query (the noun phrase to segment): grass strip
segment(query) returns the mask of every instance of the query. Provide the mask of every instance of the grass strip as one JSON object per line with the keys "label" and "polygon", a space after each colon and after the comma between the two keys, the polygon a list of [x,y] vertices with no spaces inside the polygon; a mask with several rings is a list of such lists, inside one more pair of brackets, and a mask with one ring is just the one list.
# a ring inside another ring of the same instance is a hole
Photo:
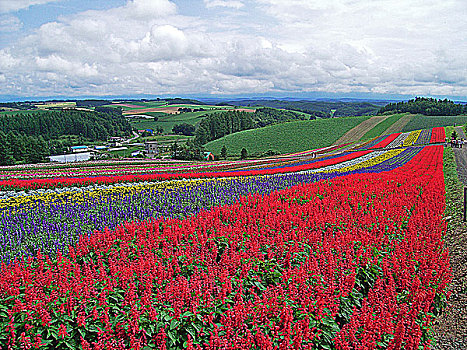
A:
{"label": "grass strip", "polygon": [[375,127],[368,131],[361,139],[361,141],[366,141],[382,135],[383,135],[385,131],[403,116],[405,114],[396,114],[389,117],[375,126]]}

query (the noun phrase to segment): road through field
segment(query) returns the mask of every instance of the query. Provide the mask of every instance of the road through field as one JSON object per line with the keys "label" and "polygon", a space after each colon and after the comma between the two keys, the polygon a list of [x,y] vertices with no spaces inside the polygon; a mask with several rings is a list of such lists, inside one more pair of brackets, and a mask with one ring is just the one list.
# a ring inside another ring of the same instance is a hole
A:
{"label": "road through field", "polygon": [[[431,348],[434,350],[448,350],[467,349],[467,271],[465,267],[467,264],[467,223],[462,222],[463,194],[463,186],[467,186],[467,148],[453,148],[458,176],[460,183],[451,176],[445,177],[446,187],[446,195],[447,213],[451,217],[445,237],[444,236],[445,245],[449,252],[450,262],[453,278],[449,288],[451,295],[449,296],[446,309],[438,317],[433,327],[434,337],[437,343]],[[461,127],[456,127],[456,133],[462,138],[467,138]]]}
{"label": "road through field", "polygon": [[388,118],[388,116],[374,116],[364,121],[350,130],[346,133],[333,144],[337,145],[344,144],[352,142],[356,140],[360,140],[368,131],[372,129],[378,124]]}

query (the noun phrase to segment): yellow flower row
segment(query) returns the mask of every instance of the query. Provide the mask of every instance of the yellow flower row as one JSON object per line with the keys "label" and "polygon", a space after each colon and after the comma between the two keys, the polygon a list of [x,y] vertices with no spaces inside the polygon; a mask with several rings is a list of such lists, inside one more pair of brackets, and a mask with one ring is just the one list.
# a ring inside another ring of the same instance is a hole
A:
{"label": "yellow flower row", "polygon": [[422,130],[415,130],[417,131],[412,131],[406,139],[404,140],[403,145],[404,146],[409,146],[414,144],[418,138]]}
{"label": "yellow flower row", "polygon": [[178,188],[182,186],[192,186],[207,181],[216,179],[194,179],[190,180],[175,180],[159,182],[135,184],[132,186],[115,186],[107,188],[97,188],[86,191],[66,191],[59,193],[55,192],[32,195],[21,196],[0,200],[0,209],[7,208],[15,208],[22,205],[27,205],[35,202],[39,202],[47,204],[52,203],[58,205],[72,202],[77,204],[82,203],[92,198],[105,197],[106,201],[107,199],[138,192],[144,189],[166,190]]}
{"label": "yellow flower row", "polygon": [[404,151],[406,149],[395,149],[397,150],[392,150],[388,151],[383,154],[371,159],[346,167],[343,168],[330,171],[325,171],[328,172],[347,172],[356,170],[367,167],[371,167],[372,166],[383,162],[398,155]]}

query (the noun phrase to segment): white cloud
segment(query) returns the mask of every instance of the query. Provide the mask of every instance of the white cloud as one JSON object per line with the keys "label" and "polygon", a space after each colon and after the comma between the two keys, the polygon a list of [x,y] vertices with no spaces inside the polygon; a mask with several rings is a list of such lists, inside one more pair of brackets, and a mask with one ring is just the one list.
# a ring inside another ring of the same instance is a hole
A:
{"label": "white cloud", "polygon": [[[361,1],[357,0],[302,1],[254,0],[248,3],[248,11],[210,11],[197,17],[180,15],[177,6],[169,0],[133,0],[120,7],[99,11],[87,11],[45,24],[29,35],[0,51],[0,72],[9,84],[0,84],[0,94],[43,95],[150,94],[300,92],[310,91],[343,92],[407,93],[411,95],[433,94],[437,93],[467,96],[467,54],[465,4],[464,0],[447,0],[441,3],[430,0]],[[246,1],[205,1],[206,6],[238,8]]]}
{"label": "white cloud", "polygon": [[29,8],[31,6],[36,5],[40,5],[52,2],[62,1],[60,0],[0,0],[0,13],[10,12],[17,11],[23,9]]}
{"label": "white cloud", "polygon": [[239,9],[243,7],[244,7],[244,3],[242,1],[228,0],[227,1],[221,0],[204,0],[204,1],[206,8],[223,7],[228,8]]}
{"label": "white cloud", "polygon": [[23,24],[19,18],[15,16],[11,15],[4,15],[0,16],[0,32],[16,32],[20,30],[23,26]]}
{"label": "white cloud", "polygon": [[0,70],[12,70],[18,65],[19,61],[19,60],[14,58],[10,53],[8,49],[0,49]]}
{"label": "white cloud", "polygon": [[139,18],[143,18],[160,17],[174,15],[176,12],[176,5],[170,1],[166,0],[131,0],[124,8],[124,10],[129,11],[129,15],[134,16]]}

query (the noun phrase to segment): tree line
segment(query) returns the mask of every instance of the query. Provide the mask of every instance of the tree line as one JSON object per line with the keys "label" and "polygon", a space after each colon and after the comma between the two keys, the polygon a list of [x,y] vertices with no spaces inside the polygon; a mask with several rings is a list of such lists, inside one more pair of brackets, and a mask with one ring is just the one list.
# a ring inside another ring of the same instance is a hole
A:
{"label": "tree line", "polygon": [[7,134],[1,131],[0,132],[0,165],[12,165],[19,162],[30,163],[37,163],[46,159],[50,152],[48,144],[42,136],[31,136],[16,134],[11,131]]}
{"label": "tree line", "polygon": [[263,127],[268,125],[290,121],[299,120],[309,120],[316,119],[316,116],[299,113],[287,110],[280,110],[273,108],[263,107],[265,108],[259,108],[252,114],[252,118],[255,124],[255,127]]}
{"label": "tree line", "polygon": [[254,128],[255,124],[249,112],[229,111],[228,112],[212,113],[202,120],[195,132],[195,143],[201,145],[205,144],[210,141],[220,138],[226,135],[240,131]]}
{"label": "tree line", "polygon": [[70,110],[64,110],[60,111],[49,111],[36,114],[23,113],[14,115],[0,115],[0,130],[7,134],[11,131],[15,133],[30,136],[41,136],[46,140],[55,139],[65,135],[72,135],[81,136],[91,141],[102,140],[107,140],[109,136],[123,136],[130,135],[131,131],[131,126],[124,117],[113,114],[84,111]]}
{"label": "tree line", "polygon": [[115,114],[70,110],[46,111],[39,114],[20,113],[13,115],[0,115],[0,165],[8,165],[18,163],[35,163],[45,160],[47,156],[66,153],[72,145],[81,144],[85,142],[105,141],[111,136],[127,136],[131,134],[131,126],[125,118]]}
{"label": "tree line", "polygon": [[[186,145],[182,146],[174,143],[172,150],[173,157],[177,159],[194,160],[199,160],[204,158],[204,150],[202,145],[222,137],[226,135],[245,130],[262,127],[272,124],[295,120],[301,120],[314,119],[309,116],[299,113],[271,108],[259,108],[254,113],[239,111],[226,111],[213,113],[205,116],[196,128],[192,125],[186,123],[174,125],[172,131],[177,134],[182,134],[188,136],[195,135],[194,139],[189,141]],[[242,154],[242,157],[247,157],[246,149]]]}
{"label": "tree line", "polygon": [[173,133],[187,136],[191,136],[195,135],[195,143],[201,145],[229,134],[244,130],[262,127],[273,124],[297,120],[306,120],[315,119],[315,117],[309,115],[286,110],[281,110],[266,107],[258,108],[255,112],[231,111],[223,111],[210,114],[203,116],[204,118],[199,124],[197,128],[193,125],[186,123],[176,124],[172,129]]}
{"label": "tree line", "polygon": [[467,105],[457,104],[450,100],[446,99],[439,99],[431,98],[418,97],[404,102],[390,103],[380,109],[378,114],[389,113],[403,113],[408,112],[414,114],[419,114],[433,116],[444,116],[442,115],[450,116],[463,114],[467,114]]}

